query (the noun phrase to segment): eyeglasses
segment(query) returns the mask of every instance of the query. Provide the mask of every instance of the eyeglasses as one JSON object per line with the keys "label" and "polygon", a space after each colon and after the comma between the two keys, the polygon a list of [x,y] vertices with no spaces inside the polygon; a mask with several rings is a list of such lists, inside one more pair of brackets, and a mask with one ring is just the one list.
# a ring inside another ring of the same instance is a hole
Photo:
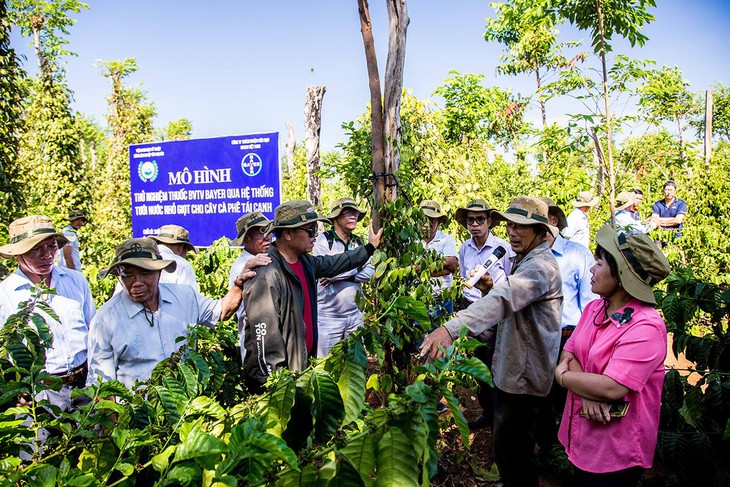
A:
{"label": "eyeglasses", "polygon": [[353,216],[359,216],[360,214],[357,210],[351,209],[344,209],[341,211],[341,215],[348,216],[348,217]]}
{"label": "eyeglasses", "polygon": [[317,236],[318,230],[317,226],[315,224],[315,226],[303,228],[300,227],[299,230],[302,230],[306,232],[310,238],[313,238]]}
{"label": "eyeglasses", "polygon": [[470,224],[476,223],[479,225],[481,225],[485,223],[487,219],[487,217],[481,216],[477,217],[466,217],[466,218],[467,225],[472,225]]}

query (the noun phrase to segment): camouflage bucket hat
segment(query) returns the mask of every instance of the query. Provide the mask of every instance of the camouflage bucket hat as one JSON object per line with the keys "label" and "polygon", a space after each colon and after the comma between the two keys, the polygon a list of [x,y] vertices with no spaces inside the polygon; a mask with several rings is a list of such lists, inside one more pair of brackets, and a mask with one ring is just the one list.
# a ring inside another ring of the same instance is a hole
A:
{"label": "camouflage bucket hat", "polygon": [[[465,207],[458,208],[455,213],[455,220],[464,227],[468,229],[468,225],[466,221],[468,211],[469,212],[487,212],[487,217],[491,219],[492,213],[495,210],[487,204],[485,200],[481,199],[473,199],[467,203]],[[489,227],[491,229],[499,223],[493,220],[492,221]]]}
{"label": "camouflage bucket hat", "polygon": [[567,219],[566,215],[560,207],[551,198],[545,197],[538,198],[546,203],[548,207],[548,213],[554,213],[558,219],[558,223],[557,227],[561,231],[568,226]]}
{"label": "camouflage bucket hat", "polygon": [[117,275],[121,269],[126,265],[134,266],[148,270],[164,270],[168,272],[174,272],[177,266],[176,261],[162,259],[157,245],[155,241],[149,238],[134,238],[125,241],[116,247],[114,260],[108,269],[100,272],[99,275],[102,279],[110,275]]}
{"label": "camouflage bucket hat", "polygon": [[363,219],[366,214],[366,211],[358,207],[353,199],[349,198],[342,198],[335,201],[332,208],[331,212],[327,216],[330,220],[338,217],[345,208],[349,208],[353,209],[358,212],[357,222]]}
{"label": "camouflage bucket hat", "polygon": [[187,249],[195,253],[198,250],[190,243],[189,236],[189,232],[184,227],[170,224],[172,225],[165,225],[160,228],[156,236],[150,236],[149,238],[159,243],[176,244],[184,244]]}
{"label": "camouflage bucket hat", "polygon": [[320,221],[331,224],[331,221],[323,215],[317,213],[314,207],[309,201],[303,200],[296,200],[283,203],[275,209],[275,218],[268,230],[270,232],[278,229],[297,228],[310,223]]}
{"label": "camouflage bucket hat", "polygon": [[492,219],[499,221],[507,221],[523,225],[538,225],[542,226],[556,238],[559,233],[559,228],[549,224],[548,215],[548,206],[545,202],[538,198],[525,196],[520,196],[513,199],[508,209],[504,212],[493,212]]}
{"label": "camouflage bucket hat", "polygon": [[231,246],[242,246],[247,233],[254,228],[258,228],[261,233],[267,233],[267,227],[272,223],[260,210],[241,216],[236,222],[237,237],[231,241]]}
{"label": "camouflage bucket hat", "polygon": [[627,235],[623,233],[616,233],[610,226],[606,225],[597,232],[595,239],[597,244],[608,252],[616,261],[618,265],[619,279],[621,285],[632,297],[649,304],[656,305],[656,301],[653,291],[652,286],[666,278],[670,271],[670,265],[666,257],[649,236],[645,234]]}
{"label": "camouflage bucket hat", "polygon": [[87,216],[83,210],[72,210],[68,212],[70,213],[66,219],[68,221],[73,221],[79,219],[87,220]]}
{"label": "camouflage bucket hat", "polygon": [[600,198],[597,196],[593,197],[591,191],[581,191],[578,195],[575,201],[572,202],[572,204],[575,208],[586,207],[592,207],[598,204]]}
{"label": "camouflage bucket hat", "polygon": [[16,256],[24,254],[29,251],[37,244],[50,237],[55,237],[59,248],[64,246],[69,240],[55,229],[49,217],[41,215],[31,215],[15,220],[8,226],[9,242],[0,248],[0,257],[7,259]]}
{"label": "camouflage bucket hat", "polygon": [[618,211],[624,210],[634,204],[635,200],[635,194],[632,192],[620,192],[616,197],[616,206],[615,210]]}
{"label": "camouflage bucket hat", "polygon": [[420,207],[424,213],[427,217],[432,218],[438,219],[441,223],[445,225],[448,221],[448,216],[441,212],[440,205],[434,200],[424,200],[420,203]]}

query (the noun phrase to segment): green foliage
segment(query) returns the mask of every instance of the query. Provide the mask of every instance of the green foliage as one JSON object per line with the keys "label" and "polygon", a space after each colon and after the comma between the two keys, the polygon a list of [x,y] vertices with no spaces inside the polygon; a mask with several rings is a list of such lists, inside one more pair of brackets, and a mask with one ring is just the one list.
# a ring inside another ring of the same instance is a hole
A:
{"label": "green foliage", "polygon": [[[730,86],[724,85],[718,81],[712,86],[713,95],[712,118],[712,136],[719,137],[725,142],[730,142]],[[696,123],[697,137],[704,137],[705,127],[705,120],[703,115]]]}
{"label": "green foliage", "polygon": [[183,118],[182,119],[170,121],[165,127],[158,131],[156,137],[160,140],[164,141],[169,140],[169,141],[186,140],[190,139],[193,130],[192,123],[189,119]]}
{"label": "green foliage", "polygon": [[[726,485],[730,478],[730,438],[728,426],[730,422],[730,334],[728,330],[728,318],[730,314],[730,290],[696,278],[691,269],[681,268],[671,273],[666,282],[667,288],[661,295],[659,301],[669,330],[673,335],[673,354],[683,354],[692,364],[690,370],[669,370],[665,378],[657,455],[667,472],[668,485],[707,486]],[[693,334],[698,325],[707,332],[701,336]]]}

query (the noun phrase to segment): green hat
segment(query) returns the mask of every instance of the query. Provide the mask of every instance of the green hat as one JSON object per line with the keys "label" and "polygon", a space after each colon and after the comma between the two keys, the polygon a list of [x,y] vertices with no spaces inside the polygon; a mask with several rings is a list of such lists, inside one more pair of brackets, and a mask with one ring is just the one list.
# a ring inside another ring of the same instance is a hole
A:
{"label": "green hat", "polygon": [[434,218],[439,220],[442,224],[446,224],[448,221],[448,216],[441,212],[440,205],[434,200],[424,200],[420,203],[420,207],[423,211],[426,216],[430,218]]}
{"label": "green hat", "polygon": [[78,219],[82,219],[87,220],[86,213],[82,210],[73,210],[69,211],[69,214],[66,220],[69,221],[73,221]]}
{"label": "green hat", "polygon": [[16,220],[10,223],[8,230],[9,236],[9,243],[0,248],[0,257],[7,259],[16,256],[24,254],[29,251],[38,243],[50,237],[55,237],[59,248],[64,246],[69,240],[55,229],[49,217],[41,215],[31,215]]}
{"label": "green hat", "polygon": [[557,216],[558,220],[558,224],[557,226],[561,231],[568,226],[567,219],[566,215],[560,207],[550,198],[546,197],[542,197],[538,198],[548,205],[548,213],[553,213]]}
{"label": "green hat", "polygon": [[591,191],[581,191],[578,195],[575,201],[572,202],[572,204],[575,208],[586,207],[592,207],[598,204],[600,198],[597,196],[593,197]]}
{"label": "green hat", "polygon": [[[469,201],[465,207],[458,208],[455,213],[455,218],[459,224],[468,229],[468,226],[466,222],[467,214],[469,212],[486,212],[488,218],[491,218],[491,214],[495,210],[488,205],[484,199],[474,199]],[[490,229],[497,225],[499,222],[492,221],[490,225]]]}
{"label": "green hat", "polygon": [[237,237],[231,241],[231,245],[235,246],[239,246],[243,245],[246,235],[251,228],[259,228],[262,233],[267,233],[267,228],[272,222],[260,211],[255,211],[241,216],[236,222]]}
{"label": "green hat", "polygon": [[362,220],[366,214],[366,211],[358,207],[353,199],[345,197],[347,198],[341,198],[335,201],[332,208],[331,212],[327,216],[328,219],[334,219],[338,217],[345,208],[351,208],[358,212],[358,216],[357,221]]}
{"label": "green hat", "polygon": [[276,208],[274,214],[275,218],[268,230],[270,232],[279,229],[297,228],[310,223],[318,221],[326,222],[331,224],[331,221],[323,215],[317,213],[314,207],[309,201],[303,200],[296,200],[283,203]]}
{"label": "green hat", "polygon": [[608,252],[617,261],[620,284],[631,296],[641,301],[651,304],[656,304],[652,286],[667,277],[670,271],[670,265],[666,257],[648,235],[644,234],[627,235],[623,232],[618,234],[609,226],[603,226],[597,233],[595,239],[597,244]]}
{"label": "green hat", "polygon": [[549,224],[548,215],[548,205],[539,198],[526,196],[518,196],[512,200],[509,208],[504,212],[493,211],[492,220],[503,221],[507,221],[523,225],[537,225],[542,226],[556,238],[559,233],[559,229]]}
{"label": "green hat", "polygon": [[196,248],[190,243],[189,236],[189,232],[184,227],[170,224],[171,225],[165,225],[160,228],[156,236],[150,236],[149,238],[163,244],[182,244],[192,252],[197,252]]}
{"label": "green hat", "polygon": [[635,193],[631,192],[620,192],[616,197],[616,211],[624,210],[634,204],[635,200]]}
{"label": "green hat", "polygon": [[134,238],[125,241],[116,247],[114,260],[108,269],[100,272],[99,275],[102,279],[111,274],[116,275],[115,270],[121,266],[128,265],[134,266],[149,270],[164,270],[168,272],[174,272],[177,266],[176,261],[162,259],[157,245],[155,241],[149,238]]}

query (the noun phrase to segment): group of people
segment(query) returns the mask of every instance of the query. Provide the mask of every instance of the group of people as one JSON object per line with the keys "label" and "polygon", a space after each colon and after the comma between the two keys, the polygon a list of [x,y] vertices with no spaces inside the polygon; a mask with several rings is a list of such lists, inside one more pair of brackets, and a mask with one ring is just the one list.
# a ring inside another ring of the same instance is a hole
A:
{"label": "group of people", "polygon": [[[544,452],[558,434],[555,416],[562,411],[559,438],[583,480],[581,485],[596,485],[596,477],[629,480],[605,485],[633,485],[651,463],[656,442],[667,332],[656,310],[651,286],[669,274],[668,261],[645,233],[604,227],[597,233],[595,258],[588,249],[587,211],[599,202],[587,192],[578,194],[569,217],[550,198],[517,197],[503,213],[490,207],[484,199],[475,199],[455,211],[455,218],[472,236],[457,249],[456,240],[441,229],[449,218],[434,200],[423,200],[423,248],[435,250],[444,265],[431,276],[436,303],[433,314],[451,318],[428,335],[421,346],[422,356],[440,357],[439,345],[449,346],[464,326],[484,344],[476,353],[491,369],[495,388],[481,384],[478,396],[484,412],[469,427],[493,425],[495,458],[505,485],[537,485],[536,441]],[[87,281],[81,273],[76,232],[86,220],[82,211],[69,213],[69,226],[60,233],[46,216],[27,216],[9,224],[9,243],[0,248],[0,257],[17,259],[18,269],[0,283],[0,319],[4,320],[29,298],[32,286],[42,283],[56,291],[47,298],[57,316],[44,315],[55,338],[46,360],[46,371],[63,379],[61,391],[44,391],[44,398],[64,409],[74,408],[71,390],[100,380],[118,380],[130,388],[150,377],[155,366],[178,349],[189,323],[211,326],[236,314],[247,387],[254,393],[262,392],[269,376],[281,369],[304,370],[313,356],[325,357],[333,346],[362,325],[362,312],[354,301],[361,284],[375,274],[370,259],[383,234],[370,228],[367,244],[352,232],[366,214],[351,197],[337,200],[326,217],[306,201],[287,201],[275,209],[273,221],[257,211],[238,218],[233,245],[243,247],[230,271],[228,292],[218,300],[201,294],[186,253],[196,251],[185,228],[165,224],[154,237],[129,239],[117,246],[112,263],[99,275],[118,277],[118,292],[96,311]],[[460,302],[440,298],[458,270],[464,279],[500,247],[505,250],[474,287],[466,289]],[[687,205],[673,197],[677,185],[670,181],[665,186],[665,208],[654,209],[651,222],[680,229]],[[491,228],[506,221],[508,242],[492,234]],[[618,399],[630,405],[624,417],[614,417]],[[640,222],[635,196],[627,207]],[[319,234],[322,223],[332,227]]]}

